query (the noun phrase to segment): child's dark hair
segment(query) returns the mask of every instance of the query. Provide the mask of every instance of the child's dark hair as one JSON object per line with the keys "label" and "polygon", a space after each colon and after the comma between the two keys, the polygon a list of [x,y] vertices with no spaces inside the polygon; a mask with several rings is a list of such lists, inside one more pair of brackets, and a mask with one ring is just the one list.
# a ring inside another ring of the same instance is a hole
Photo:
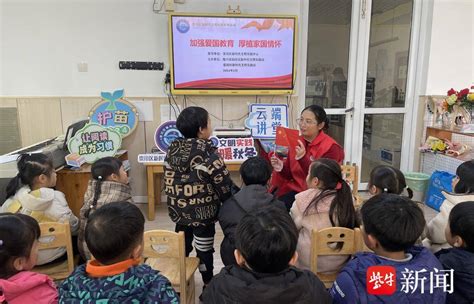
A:
{"label": "child's dark hair", "polygon": [[469,251],[474,253],[474,201],[465,201],[467,202],[462,202],[454,206],[450,213],[449,218],[449,225],[452,235],[455,236],[456,235],[462,238],[465,243],[465,249]]}
{"label": "child's dark hair", "polygon": [[85,211],[85,217],[88,218],[91,211],[96,208],[97,202],[100,196],[101,192],[101,187],[102,181],[106,180],[110,175],[115,174],[120,175],[120,169],[122,165],[122,161],[115,157],[105,157],[98,160],[92,164],[91,169],[91,174],[93,179],[97,181],[95,186],[94,195],[90,208]]}
{"label": "child's dark hair", "polygon": [[327,130],[329,127],[329,119],[323,107],[319,106],[320,105],[312,104],[314,105],[310,105],[304,108],[302,112],[306,111],[310,111],[314,114],[316,119],[318,123],[319,124],[323,122],[325,123],[325,127],[324,125],[323,130]]}
{"label": "child's dark hair", "polygon": [[54,170],[52,161],[49,157],[44,154],[40,153],[35,153],[31,154],[21,154],[18,158],[17,162],[18,174],[13,178],[10,181],[6,188],[7,198],[13,196],[22,185],[27,185],[31,188],[33,187],[34,179],[42,174],[49,176]]}
{"label": "child's dark hair", "polygon": [[413,191],[409,188],[407,186],[405,178],[403,174],[399,169],[386,165],[379,165],[372,169],[370,174],[370,178],[368,184],[369,188],[373,186],[380,189],[381,193],[386,193],[401,194],[406,187],[407,189],[409,199],[413,197]]}
{"label": "child's dark hair", "polygon": [[455,193],[474,193],[474,160],[470,160],[465,162],[458,166],[457,171],[456,169],[456,174],[459,178],[459,180],[454,189],[453,189]]}
{"label": "child's dark hair", "polygon": [[304,212],[306,215],[312,210],[316,210],[319,203],[326,197],[331,195],[335,195],[329,210],[329,217],[332,225],[335,226],[344,227],[352,229],[356,226],[356,214],[353,202],[352,192],[349,186],[343,179],[340,165],[335,160],[322,158],[313,162],[310,167],[309,175],[311,179],[315,177],[319,178],[320,184],[317,186],[321,189],[321,193],[315,196]]}
{"label": "child's dark hair", "polygon": [[13,265],[15,259],[21,257],[29,257],[34,241],[40,237],[40,229],[36,220],[29,216],[22,214],[0,213],[0,279],[6,279],[17,273],[17,271]]}
{"label": "child's dark hair", "polygon": [[239,223],[235,234],[236,238],[236,247],[242,255],[250,268],[257,272],[264,273],[277,273],[289,267],[289,262],[295,253],[298,239],[298,231],[293,221],[287,212],[281,209],[273,206],[259,208],[254,210],[244,216]]}
{"label": "child's dark hair", "polygon": [[362,205],[361,212],[363,226],[366,234],[374,236],[385,250],[391,252],[403,251],[414,245],[416,241],[423,231],[425,224],[425,219],[422,210],[412,201],[408,198],[394,194],[384,194],[375,195]]}
{"label": "child's dark hair", "polygon": [[199,132],[201,127],[203,129],[207,127],[208,123],[209,114],[205,109],[200,107],[192,106],[193,107],[188,107],[182,110],[177,119],[176,124],[178,129],[185,138],[197,138]]}
{"label": "child's dark hair", "polygon": [[413,190],[407,186],[406,180],[404,175],[401,170],[392,167],[395,171],[397,175],[398,181],[399,182],[400,194],[404,191],[402,190],[406,188],[408,196],[408,198],[412,199],[413,197]]}
{"label": "child's dark hair", "polygon": [[252,185],[256,184],[265,186],[270,178],[272,170],[269,164],[266,160],[261,157],[252,157],[244,161],[241,166],[239,171],[243,181],[245,185]]}
{"label": "child's dark hair", "polygon": [[106,265],[111,264],[128,259],[130,254],[134,247],[142,241],[143,237],[145,220],[143,215],[138,207],[131,203],[125,202],[112,202],[99,208],[90,215],[85,231],[85,241],[92,255],[102,264]]}

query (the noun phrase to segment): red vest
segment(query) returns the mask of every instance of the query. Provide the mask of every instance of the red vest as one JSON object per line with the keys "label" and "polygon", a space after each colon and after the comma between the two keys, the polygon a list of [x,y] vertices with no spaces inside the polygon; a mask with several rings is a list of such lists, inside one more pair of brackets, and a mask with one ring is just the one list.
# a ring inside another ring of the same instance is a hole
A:
{"label": "red vest", "polygon": [[313,161],[323,157],[333,145],[337,145],[341,150],[340,156],[335,160],[341,164],[344,158],[344,153],[342,147],[332,138],[322,131],[321,130],[317,137],[309,144],[304,138],[300,137],[301,141],[306,144],[306,153],[304,157],[307,161],[300,160],[300,161],[295,160],[296,151],[293,147],[289,149],[287,160],[284,162],[284,166],[289,166],[291,174],[291,178],[284,176],[279,172],[273,171],[271,181],[271,188],[274,189],[278,186],[277,198],[291,191],[301,192],[307,189],[306,178],[309,170],[309,166],[302,166],[303,162],[309,164]]}

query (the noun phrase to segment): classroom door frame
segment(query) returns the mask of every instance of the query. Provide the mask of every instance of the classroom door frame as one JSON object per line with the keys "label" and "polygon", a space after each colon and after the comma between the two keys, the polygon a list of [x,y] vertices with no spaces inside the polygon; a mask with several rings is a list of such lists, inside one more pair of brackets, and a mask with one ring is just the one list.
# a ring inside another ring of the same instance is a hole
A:
{"label": "classroom door frame", "polygon": [[[415,142],[415,127],[418,114],[418,97],[425,92],[427,75],[427,67],[429,56],[430,39],[433,5],[432,1],[413,0],[412,17],[412,23],[410,37],[409,57],[407,72],[407,81],[404,107],[382,108],[365,108],[365,99],[368,63],[372,0],[352,0],[351,27],[350,31],[348,75],[347,80],[347,95],[346,108],[338,109],[325,109],[328,115],[345,115],[345,134],[344,138],[345,160],[359,165],[359,179],[362,162],[364,115],[369,114],[404,114],[401,151],[400,168],[403,172],[417,170],[417,162],[415,152],[419,143]],[[302,61],[299,65],[304,79],[306,78],[306,68],[308,37],[308,24],[309,0],[302,0],[302,19],[303,23],[301,37],[302,41],[301,54]],[[305,86],[301,85],[302,92],[299,96],[299,111],[305,107]],[[360,183],[359,189],[365,189],[367,183]]]}

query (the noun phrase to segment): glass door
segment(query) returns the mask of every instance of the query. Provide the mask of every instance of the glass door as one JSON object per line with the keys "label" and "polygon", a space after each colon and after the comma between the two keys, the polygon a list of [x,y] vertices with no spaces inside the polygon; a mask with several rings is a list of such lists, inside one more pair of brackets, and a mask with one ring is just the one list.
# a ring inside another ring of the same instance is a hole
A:
{"label": "glass door", "polygon": [[407,115],[413,100],[407,101],[407,85],[413,10],[413,0],[373,0],[367,2],[367,8],[365,24],[368,28],[367,37],[364,41],[365,56],[358,58],[364,69],[365,86],[359,86],[357,94],[363,97],[356,108],[357,114],[354,121],[355,127],[352,133],[357,139],[352,147],[357,152],[353,156],[360,165],[360,173],[361,190],[369,180],[371,170],[378,165],[389,165],[402,169],[406,169],[406,164],[401,162],[404,155],[410,149],[403,149],[404,137],[408,137],[409,131]]}
{"label": "glass door", "polygon": [[346,146],[345,142],[346,134],[346,109],[352,107],[348,102],[347,91],[348,85],[349,58],[352,12],[352,1],[316,0],[310,0],[308,12],[308,38],[305,93],[305,105],[317,104],[323,107],[329,115],[330,125],[328,132],[341,146]]}
{"label": "glass door", "polygon": [[346,161],[357,163],[360,169],[360,190],[365,188],[370,172],[375,166],[385,164],[407,170],[407,165],[404,156],[404,151],[408,151],[407,133],[411,131],[407,126],[409,109],[414,101],[407,99],[407,91],[411,90],[411,86],[407,85],[410,75],[409,60],[412,37],[411,32],[414,0],[356,0],[352,1],[332,0],[309,0],[307,61],[305,105],[318,104],[324,107],[330,116],[329,134],[345,148]]}

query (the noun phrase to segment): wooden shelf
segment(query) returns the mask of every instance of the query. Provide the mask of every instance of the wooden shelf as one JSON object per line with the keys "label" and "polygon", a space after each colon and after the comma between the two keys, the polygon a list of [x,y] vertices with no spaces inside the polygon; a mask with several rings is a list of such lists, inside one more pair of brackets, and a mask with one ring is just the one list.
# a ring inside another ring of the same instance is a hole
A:
{"label": "wooden shelf", "polygon": [[[466,133],[461,131],[461,128],[455,127],[451,129],[447,129],[439,127],[432,126],[428,126],[426,130],[426,139],[430,136],[436,137],[440,139],[444,139],[452,141],[452,134],[457,134],[465,136],[474,137],[474,133]],[[437,153],[429,151],[421,153],[427,153],[438,154],[447,157],[456,159],[462,161],[468,161],[474,158],[474,151],[471,150],[459,156],[453,156],[447,155],[443,153]]]}
{"label": "wooden shelf", "polygon": [[428,126],[426,132],[426,138],[428,138],[428,136],[433,136],[442,139],[447,139],[451,141],[452,139],[452,134],[461,134],[459,135],[474,137],[474,133],[466,133],[462,132],[460,128],[456,127],[452,129],[445,129],[440,127]]}
{"label": "wooden shelf", "polygon": [[422,153],[438,154],[438,155],[451,158],[462,161],[469,161],[473,159],[474,159],[474,151],[471,150],[459,156],[453,156],[438,152],[435,152],[437,153],[431,151],[421,152]]}

